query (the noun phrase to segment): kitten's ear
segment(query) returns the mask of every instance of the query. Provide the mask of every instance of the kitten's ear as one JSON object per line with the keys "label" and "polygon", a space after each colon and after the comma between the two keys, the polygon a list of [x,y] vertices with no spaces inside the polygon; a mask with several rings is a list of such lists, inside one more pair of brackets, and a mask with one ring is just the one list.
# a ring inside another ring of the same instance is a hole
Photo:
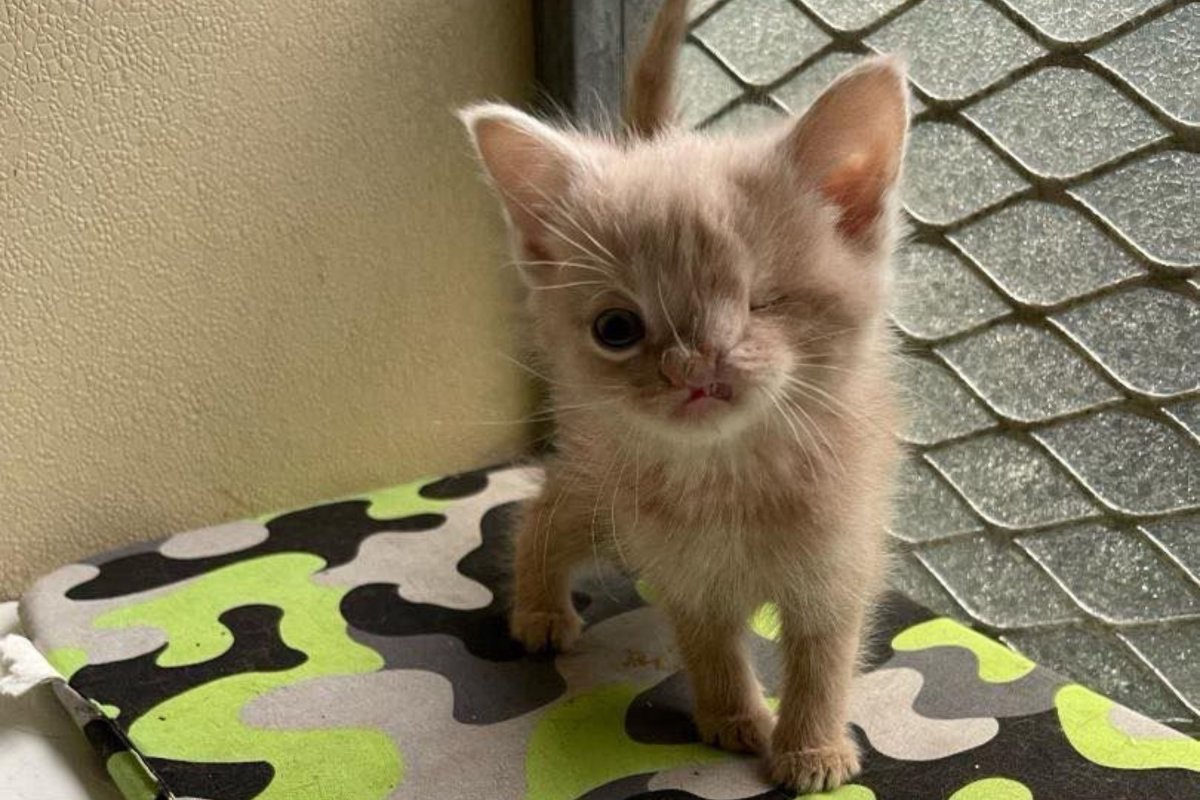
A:
{"label": "kitten's ear", "polygon": [[579,164],[578,152],[568,138],[530,116],[508,106],[496,104],[485,104],[464,109],[459,115],[470,133],[480,158],[503,202],[514,231],[524,249],[536,257],[545,257],[544,245],[550,231],[546,219],[555,204],[561,201]]}
{"label": "kitten's ear", "polygon": [[908,96],[903,62],[894,56],[874,57],[847,72],[834,81],[789,132],[784,142],[785,151],[807,188],[815,190],[829,203],[839,210],[838,230],[847,240],[867,240],[884,211],[888,194],[895,185],[900,174],[908,125]]}

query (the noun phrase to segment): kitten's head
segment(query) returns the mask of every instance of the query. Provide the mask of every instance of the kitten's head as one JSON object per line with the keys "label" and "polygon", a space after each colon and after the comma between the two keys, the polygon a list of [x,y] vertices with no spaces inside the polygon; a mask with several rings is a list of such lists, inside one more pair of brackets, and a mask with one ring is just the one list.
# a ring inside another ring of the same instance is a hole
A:
{"label": "kitten's head", "polygon": [[899,177],[907,127],[907,98],[902,69],[894,59],[876,57],[844,75],[797,121],[752,138],[718,137],[677,130],[621,141],[553,128],[505,105],[481,105],[462,113],[482,161],[505,207],[520,270],[527,284],[537,344],[553,373],[555,397],[562,414],[597,415],[675,440],[732,438],[758,421],[804,427],[806,413],[830,402],[829,389],[879,335],[886,301],[886,262],[895,238],[894,188]]}

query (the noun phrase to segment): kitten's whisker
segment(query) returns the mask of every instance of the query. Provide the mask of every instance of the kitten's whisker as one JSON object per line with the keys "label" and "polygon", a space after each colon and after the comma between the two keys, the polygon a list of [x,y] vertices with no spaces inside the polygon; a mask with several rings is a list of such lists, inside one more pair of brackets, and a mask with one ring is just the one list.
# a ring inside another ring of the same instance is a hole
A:
{"label": "kitten's whisker", "polygon": [[[824,410],[841,420],[848,419],[839,407],[838,402],[833,396],[816,386],[790,377],[786,384],[791,388],[801,393],[805,399],[813,400]],[[854,412],[844,405],[847,410],[852,416]],[[829,400],[822,399],[822,395]]]}
{"label": "kitten's whisker", "polygon": [[[802,410],[789,398],[785,392],[780,391],[776,396],[781,410],[804,434],[807,441],[806,448],[811,448],[813,452],[819,451],[819,443],[814,434],[812,428],[819,428],[809,415],[805,414],[803,418],[796,412]],[[811,429],[809,422],[813,425]]]}
{"label": "kitten's whisker", "polygon": [[589,304],[593,303],[596,299],[607,290],[603,288],[589,295],[587,302]]}
{"label": "kitten's whisker", "polygon": [[552,385],[555,381],[547,375],[537,370],[518,359],[498,349],[493,348],[493,353],[499,356],[512,364],[545,382]]}
{"label": "kitten's whisker", "polygon": [[681,351],[687,351],[685,346],[667,308],[663,294],[661,272],[656,273],[656,286],[659,303],[675,341]]}
{"label": "kitten's whisker", "polygon": [[[619,384],[604,384],[592,382],[573,382],[559,381],[516,358],[498,349],[493,348],[493,353],[522,370],[537,378],[552,388],[569,389],[573,388],[604,391],[621,391],[624,387]],[[555,408],[569,409],[573,406],[564,404]],[[605,403],[618,398],[609,398]],[[554,413],[552,409],[545,413]]]}
{"label": "kitten's whisker", "polygon": [[807,443],[802,447],[802,451],[809,466],[810,472],[815,482],[819,471],[816,465],[816,461],[820,454],[820,446],[806,424],[792,411],[786,406],[784,406],[785,410],[797,424],[801,429],[807,441]]}
{"label": "kitten's whisker", "polygon": [[824,388],[815,383],[804,380],[795,375],[787,375],[786,380],[787,384],[813,393],[825,399],[834,406],[829,409],[836,412],[837,408],[843,409],[852,416],[856,418],[860,415],[843,399],[836,396]]}
{"label": "kitten's whisker", "polygon": [[446,425],[476,426],[483,427],[517,427],[534,423],[548,422],[553,421],[553,417],[547,417],[543,419],[529,418],[514,420],[469,420],[463,421],[453,420],[432,420],[433,424],[441,426]]}
{"label": "kitten's whisker", "polygon": [[778,411],[782,419],[790,430],[798,448],[801,451],[809,465],[810,471],[814,479],[816,478],[816,468],[811,456],[808,451],[808,447],[802,439],[799,431],[793,419],[785,410],[778,397],[773,393],[769,391],[765,394]]}
{"label": "kitten's whisker", "polygon": [[584,403],[565,405],[556,405],[551,413],[556,413],[560,411],[577,411],[589,409],[618,402],[620,398],[613,397],[609,399],[601,400],[588,403]]}
{"label": "kitten's whisker", "polygon": [[571,282],[562,284],[530,286],[530,289],[534,291],[545,291],[555,289],[564,289],[585,286],[603,286],[608,285],[603,282],[597,281],[581,281],[577,282]]}
{"label": "kitten's whisker", "polygon": [[616,280],[613,273],[599,266],[570,260],[559,261],[547,260],[513,260],[502,265],[508,267],[564,267],[596,272],[611,280]]}
{"label": "kitten's whisker", "polygon": [[818,336],[815,336],[797,343],[796,347],[804,347],[817,342],[823,341],[850,333],[857,332],[863,330],[863,326],[851,326],[830,331]]}
{"label": "kitten's whisker", "polygon": [[555,204],[560,214],[564,217],[598,249],[609,259],[608,263],[614,266],[619,259],[606,247],[600,242],[573,216],[562,201]]}
{"label": "kitten's whisker", "polygon": [[537,422],[545,422],[554,420],[557,415],[567,413],[576,413],[618,402],[620,398],[612,398],[606,400],[570,405],[557,406],[550,410],[535,413],[517,418],[485,420],[450,420],[438,419],[432,420],[433,424],[486,425],[519,425]]}
{"label": "kitten's whisker", "polygon": [[850,420],[874,427],[878,430],[883,430],[878,422],[860,411],[856,410],[848,403],[814,384],[793,379],[789,379],[789,384],[807,398],[822,406],[827,411],[842,420]]}
{"label": "kitten's whisker", "polygon": [[[511,193],[505,192],[505,197],[523,210],[545,227],[552,233],[582,252],[590,256],[599,262],[615,268],[616,264],[608,263],[593,250],[589,249],[570,237],[543,215]],[[552,209],[557,205],[556,201],[545,192],[539,190],[539,193]]]}
{"label": "kitten's whisker", "polygon": [[615,269],[617,268],[616,259],[609,251],[597,242],[591,234],[578,224],[566,209],[562,203],[550,197],[544,192],[539,192],[548,203],[550,207],[556,210],[566,218],[609,257],[606,259],[594,249],[585,246],[575,239],[569,236],[559,227],[555,225],[543,216],[535,214],[539,222],[561,239],[599,262]]}
{"label": "kitten's whisker", "polygon": [[[577,382],[545,381],[552,388],[568,390],[573,389],[583,389],[603,392],[607,391],[618,392],[622,391],[625,387],[619,384],[605,384],[589,382]],[[609,399],[619,399],[614,397]]]}
{"label": "kitten's whisker", "polygon": [[[618,558],[625,569],[629,570],[630,565],[625,557],[618,533],[616,522],[616,512],[617,498],[629,460],[627,455],[618,473],[613,492],[610,508],[610,519],[611,535]],[[633,432],[633,425],[631,424],[626,436]],[[637,500],[635,491],[635,509]]]}
{"label": "kitten's whisker", "polygon": [[772,401],[787,424],[792,430],[793,437],[800,448],[807,453],[811,445],[805,440],[811,438],[808,429],[804,426],[804,422],[797,417],[782,401],[785,397],[781,395],[772,395]]}
{"label": "kitten's whisker", "polygon": [[784,396],[783,402],[791,406],[796,412],[804,417],[811,425],[816,434],[820,437],[834,462],[837,466],[839,471],[844,474],[846,470],[837,453],[836,449],[827,435],[818,422],[804,409],[802,404],[795,402]]}
{"label": "kitten's whisker", "polygon": [[836,365],[815,363],[817,362],[803,361],[796,362],[795,366],[798,370],[811,369],[821,369],[841,372],[848,375],[855,376],[861,376],[861,372]]}
{"label": "kitten's whisker", "polygon": [[618,600],[612,592],[604,577],[599,552],[599,543],[596,528],[600,504],[611,473],[624,449],[624,443],[616,451],[611,459],[596,493],[596,499],[591,518],[590,532],[594,565],[602,587],[612,600]]}
{"label": "kitten's whisker", "polygon": [[578,474],[572,478],[568,485],[560,490],[552,506],[548,520],[543,545],[541,572],[543,576],[543,588],[546,594],[550,594],[548,583],[548,572],[547,568],[551,534],[553,530],[553,520],[561,502],[567,493],[574,488],[578,480]]}
{"label": "kitten's whisker", "polygon": [[634,518],[632,526],[636,532],[640,511],[640,455],[642,436],[640,431],[636,442],[635,455],[634,492]]}

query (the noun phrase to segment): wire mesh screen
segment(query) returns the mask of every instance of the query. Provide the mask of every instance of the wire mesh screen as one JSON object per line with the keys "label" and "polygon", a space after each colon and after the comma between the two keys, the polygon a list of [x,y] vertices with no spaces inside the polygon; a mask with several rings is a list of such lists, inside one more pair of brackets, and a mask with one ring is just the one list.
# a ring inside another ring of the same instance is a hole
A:
{"label": "wire mesh screen", "polygon": [[703,128],[753,127],[784,112],[801,112],[829,80],[867,52],[902,52],[909,58],[914,110],[904,201],[914,234],[896,261],[900,297],[892,316],[906,346],[905,380],[913,409],[894,536],[899,554],[895,585],[935,609],[969,620],[1031,656],[1193,735],[1200,728],[1200,278],[1200,4],[1143,0],[863,0],[703,0],[693,3],[693,22],[682,60],[684,121]]}

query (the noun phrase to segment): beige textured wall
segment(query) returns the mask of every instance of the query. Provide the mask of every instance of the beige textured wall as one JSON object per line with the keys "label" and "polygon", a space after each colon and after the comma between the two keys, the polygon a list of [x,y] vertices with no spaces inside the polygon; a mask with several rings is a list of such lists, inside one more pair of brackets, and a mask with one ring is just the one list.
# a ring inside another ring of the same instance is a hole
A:
{"label": "beige textured wall", "polygon": [[494,353],[510,347],[510,287],[502,277],[502,231],[451,109],[473,98],[522,96],[531,76],[529,0],[6,0],[0,4],[0,597],[16,594],[37,574],[108,545],[389,483],[419,473],[463,467],[515,451],[520,428],[476,424],[479,420],[518,417],[527,403],[521,375]]}

